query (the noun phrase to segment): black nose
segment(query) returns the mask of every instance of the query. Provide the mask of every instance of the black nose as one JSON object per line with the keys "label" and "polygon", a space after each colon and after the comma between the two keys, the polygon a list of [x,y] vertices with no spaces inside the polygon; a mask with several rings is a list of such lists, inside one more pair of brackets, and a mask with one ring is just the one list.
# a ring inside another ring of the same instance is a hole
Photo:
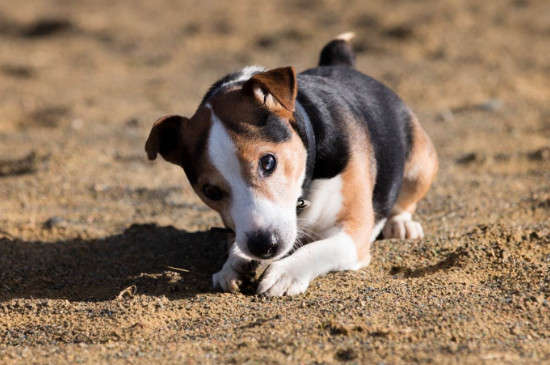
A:
{"label": "black nose", "polygon": [[277,235],[267,230],[258,231],[247,233],[247,245],[250,253],[256,256],[265,259],[273,258],[276,254],[279,242]]}

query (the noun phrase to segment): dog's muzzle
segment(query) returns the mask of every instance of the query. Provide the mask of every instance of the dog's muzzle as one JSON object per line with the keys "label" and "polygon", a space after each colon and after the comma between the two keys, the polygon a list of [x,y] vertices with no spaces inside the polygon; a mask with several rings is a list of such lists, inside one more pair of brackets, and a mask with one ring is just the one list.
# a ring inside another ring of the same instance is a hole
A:
{"label": "dog's muzzle", "polygon": [[275,233],[268,230],[257,230],[259,231],[250,232],[246,234],[247,244],[248,249],[252,255],[262,259],[269,259],[274,257],[277,253],[279,245],[279,238]]}

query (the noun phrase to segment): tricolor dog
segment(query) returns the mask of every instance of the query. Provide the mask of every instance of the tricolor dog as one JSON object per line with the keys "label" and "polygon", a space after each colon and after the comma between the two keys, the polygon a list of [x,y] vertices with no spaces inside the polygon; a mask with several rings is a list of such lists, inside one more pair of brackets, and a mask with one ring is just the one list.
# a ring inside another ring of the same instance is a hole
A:
{"label": "tricolor dog", "polygon": [[164,117],[155,122],[145,146],[149,159],[154,160],[158,153],[166,160],[183,168],[193,189],[207,205],[219,213],[224,224],[235,232],[235,242],[230,246],[228,258],[220,272],[213,275],[214,286],[225,291],[237,290],[245,268],[254,260],[266,260],[269,264],[256,291],[270,296],[294,295],[304,292],[313,279],[330,271],[356,270],[370,264],[370,244],[382,233],[385,238],[416,239],[424,237],[421,225],[412,219],[417,204],[426,194],[437,171],[438,162],[435,148],[412,112],[399,97],[384,85],[355,69],[355,57],[346,34],[327,44],[322,51],[319,66],[296,75],[292,66],[269,70],[255,66],[227,75],[212,86],[191,118],[174,115]]}

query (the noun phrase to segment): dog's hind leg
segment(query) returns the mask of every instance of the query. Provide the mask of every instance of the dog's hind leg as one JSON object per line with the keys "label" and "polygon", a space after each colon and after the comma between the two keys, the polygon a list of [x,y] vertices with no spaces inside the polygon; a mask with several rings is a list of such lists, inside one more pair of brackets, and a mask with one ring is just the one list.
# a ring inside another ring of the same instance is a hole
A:
{"label": "dog's hind leg", "polygon": [[397,200],[390,214],[383,230],[384,238],[413,239],[424,238],[423,230],[420,224],[412,219],[418,203],[426,194],[429,189],[438,169],[438,158],[434,147],[430,139],[420,125],[416,117],[411,113],[410,125],[412,145],[405,166],[403,181]]}

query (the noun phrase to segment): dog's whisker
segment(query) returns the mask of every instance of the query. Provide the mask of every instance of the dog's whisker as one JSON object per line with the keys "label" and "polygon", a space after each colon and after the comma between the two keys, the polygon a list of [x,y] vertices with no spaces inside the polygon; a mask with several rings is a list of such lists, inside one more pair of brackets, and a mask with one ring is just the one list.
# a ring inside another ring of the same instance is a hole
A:
{"label": "dog's whisker", "polygon": [[303,227],[300,227],[299,232],[305,236],[313,241],[322,239],[322,237],[317,233],[311,230],[309,230]]}
{"label": "dog's whisker", "polygon": [[297,231],[299,232],[297,233],[301,236],[300,238],[304,237],[311,241],[312,242],[321,239],[321,236],[319,235],[315,232],[307,229],[303,227],[299,227]]}

